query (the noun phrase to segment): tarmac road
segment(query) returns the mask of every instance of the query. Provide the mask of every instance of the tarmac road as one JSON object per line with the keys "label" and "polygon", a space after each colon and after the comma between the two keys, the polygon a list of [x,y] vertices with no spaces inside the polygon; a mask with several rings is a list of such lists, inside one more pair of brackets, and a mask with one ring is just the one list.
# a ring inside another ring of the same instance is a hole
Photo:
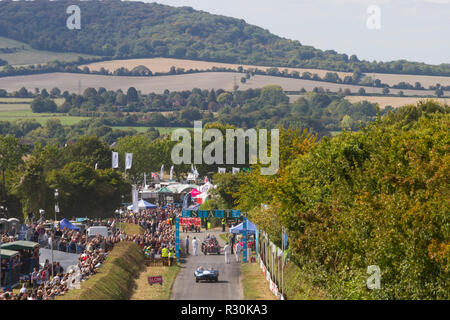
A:
{"label": "tarmac road", "polygon": [[[243,300],[243,294],[241,284],[241,268],[240,263],[236,263],[235,256],[231,256],[231,263],[227,265],[223,254],[219,255],[205,255],[200,251],[201,247],[199,244],[198,256],[192,256],[192,240],[195,235],[200,242],[206,237],[206,232],[198,233],[193,233],[189,232],[190,244],[189,250],[191,255],[183,257],[184,262],[180,271],[175,281],[172,289],[171,300]],[[202,281],[198,283],[195,282],[194,271],[200,265],[205,267],[210,266],[219,270],[219,282],[208,282]],[[226,244],[218,235],[222,232],[217,231],[209,232],[215,235],[222,247]],[[187,233],[180,233],[180,244],[183,244],[183,252],[184,250],[184,241]]]}

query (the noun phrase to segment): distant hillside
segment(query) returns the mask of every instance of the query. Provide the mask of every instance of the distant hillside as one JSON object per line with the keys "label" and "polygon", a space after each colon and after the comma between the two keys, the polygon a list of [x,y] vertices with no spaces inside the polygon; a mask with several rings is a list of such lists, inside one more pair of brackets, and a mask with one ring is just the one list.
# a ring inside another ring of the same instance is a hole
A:
{"label": "distant hillside", "polygon": [[[2,37],[0,37],[0,59],[6,62],[10,65],[15,66],[20,66],[34,64],[44,64],[56,60],[63,62],[77,61],[80,56],[86,59],[93,58],[97,58],[99,57],[83,54],[76,54],[68,52],[54,52],[37,50],[32,48],[27,44],[14,40]],[[1,61],[0,65],[3,65]]]}
{"label": "distant hillside", "polygon": [[[0,35],[9,38],[27,43],[34,49],[62,52],[74,52],[116,58],[138,58],[167,57],[222,62],[287,67],[318,68],[338,71],[421,74],[450,76],[450,63],[437,66],[408,62],[404,60],[384,63],[361,61],[354,55],[339,54],[333,50],[322,51],[309,46],[303,46],[300,42],[281,38],[259,27],[248,24],[243,20],[216,15],[194,10],[188,7],[178,8],[151,3],[131,2],[122,2],[118,0],[100,1],[25,1],[0,1]],[[66,27],[67,7],[74,4],[81,8],[81,30],[70,30]]]}

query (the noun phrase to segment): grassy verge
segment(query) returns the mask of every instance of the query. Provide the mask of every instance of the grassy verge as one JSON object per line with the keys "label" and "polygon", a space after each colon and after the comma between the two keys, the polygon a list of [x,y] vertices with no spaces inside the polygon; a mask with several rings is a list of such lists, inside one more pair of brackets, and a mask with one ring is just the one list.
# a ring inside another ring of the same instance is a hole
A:
{"label": "grassy verge", "polygon": [[[147,267],[145,271],[142,272],[136,282],[137,285],[131,297],[131,300],[168,300],[170,297],[173,284],[175,279],[177,275],[180,270],[180,266],[175,265],[171,267],[165,267],[153,266]],[[163,285],[157,284],[149,285],[147,280],[149,276],[163,276]]]}
{"label": "grassy verge", "polygon": [[244,298],[246,300],[276,300],[276,298],[272,292],[270,291],[268,282],[266,280],[264,275],[259,267],[259,264],[255,263],[247,263],[242,265],[242,283]]}
{"label": "grassy verge", "polygon": [[144,266],[144,257],[140,248],[135,244],[131,242],[122,242],[115,245],[114,249],[110,252],[103,266],[100,267],[99,272],[88,280],[81,283],[81,290],[73,289],[65,295],[56,299],[60,300],[125,300],[131,298],[135,283],[134,279],[139,272]]}
{"label": "grassy verge", "polygon": [[118,228],[123,231],[128,235],[132,236],[135,235],[144,234],[145,230],[140,226],[136,224],[128,223],[119,223]]}
{"label": "grassy verge", "polygon": [[331,298],[329,294],[325,291],[317,286],[313,285],[310,281],[306,280],[308,278],[302,271],[299,267],[292,262],[288,262],[285,268],[284,275],[285,295],[288,300],[322,300]]}

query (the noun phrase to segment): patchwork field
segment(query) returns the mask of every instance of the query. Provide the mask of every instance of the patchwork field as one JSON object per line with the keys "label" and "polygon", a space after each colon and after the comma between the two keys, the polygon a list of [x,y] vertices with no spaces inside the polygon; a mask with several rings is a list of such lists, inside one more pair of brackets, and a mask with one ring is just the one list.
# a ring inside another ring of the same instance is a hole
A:
{"label": "patchwork field", "polygon": [[365,75],[370,76],[374,79],[379,79],[383,83],[390,85],[398,84],[400,82],[404,82],[409,83],[412,85],[419,81],[424,88],[428,89],[430,85],[435,85],[438,83],[444,86],[450,86],[450,77],[438,76],[411,75],[388,74],[376,73],[368,73]]}
{"label": "patchwork field", "polygon": [[[50,90],[56,86],[62,91],[66,90],[77,94],[80,83],[81,93],[88,87],[98,88],[103,87],[110,90],[116,90],[120,89],[125,90],[132,86],[144,93],[162,93],[166,89],[173,91],[193,90],[193,88],[208,89],[219,89],[232,90],[236,83],[241,91],[251,88],[261,88],[267,85],[275,84],[280,86],[287,91],[297,91],[304,87],[308,92],[312,90],[316,87],[321,87],[336,93],[341,87],[343,90],[348,89],[355,93],[361,88],[360,86],[339,84],[317,81],[297,79],[258,75],[253,77],[244,84],[240,83],[239,79],[244,74],[225,72],[208,72],[202,73],[176,75],[153,77],[140,77],[110,76],[83,74],[67,73],[55,73],[8,77],[0,78],[0,87],[10,92],[24,87],[30,90],[37,88]],[[418,96],[434,96],[434,92],[427,90],[405,90],[391,89],[391,94],[396,94],[403,90],[405,95]],[[381,88],[364,87],[365,91],[369,94],[377,93],[381,94]],[[445,93],[450,96],[450,91]]]}
{"label": "patchwork field", "polygon": [[42,64],[47,63],[54,60],[65,61],[63,62],[76,61],[79,56],[86,58],[91,58],[96,57],[91,55],[75,53],[67,53],[44,51],[37,50],[32,48],[27,44],[14,40],[2,37],[0,37],[0,49],[10,48],[15,52],[7,53],[0,52],[0,59],[6,60],[10,65],[15,66],[27,65],[36,64]]}
{"label": "patchwork field", "polygon": [[[87,64],[80,67],[86,66],[92,71],[99,71],[102,67],[112,72],[122,67],[132,70],[135,67],[141,65],[145,66],[153,72],[168,72],[172,66],[178,68],[182,68],[186,70],[192,69],[203,70],[211,69],[212,67],[231,68],[236,70],[241,65],[244,69],[253,68],[257,68],[261,70],[266,70],[271,67],[264,66],[246,65],[233,64],[216,62],[201,61],[177,59],[165,58],[153,58],[151,59],[142,59],[114,60]],[[370,76],[374,79],[379,79],[384,83],[391,85],[397,84],[403,81],[413,85],[418,81],[426,88],[439,82],[442,86],[450,86],[450,77],[432,76],[408,75],[387,74],[377,73],[368,73],[365,75]],[[297,71],[301,73],[306,72],[315,73],[322,77],[329,71],[320,69],[290,68],[279,67],[279,71],[286,69],[290,72]],[[336,72],[342,80],[347,75],[353,75],[349,72]]]}
{"label": "patchwork field", "polygon": [[[169,72],[172,66],[187,70],[191,69],[204,70],[212,69],[213,67],[224,68],[229,68],[237,70],[240,65],[245,69],[253,68],[255,69],[266,70],[273,67],[250,65],[235,64],[215,62],[190,60],[166,58],[152,58],[150,59],[139,59],[119,60],[115,60],[93,63],[80,66],[80,68],[87,66],[92,71],[99,71],[102,67],[112,72],[122,67],[132,70],[135,67],[142,65],[154,72]],[[301,73],[305,72],[316,73],[322,78],[329,71],[316,69],[292,68],[279,67],[279,71],[286,69],[290,72],[297,71]],[[341,72],[337,72],[339,76],[343,78],[347,75],[352,75],[352,73]]]}
{"label": "patchwork field", "polygon": [[[395,108],[403,106],[409,104],[417,104],[420,100],[424,100],[423,98],[405,97],[388,97],[366,96],[347,96],[346,99],[352,103],[359,102],[364,100],[368,101],[372,103],[379,103],[380,108],[384,108],[389,105]],[[438,101],[444,103],[450,104],[450,99],[444,99],[432,98]]]}
{"label": "patchwork field", "polygon": [[160,133],[162,135],[169,134],[174,130],[180,128],[170,127],[141,127],[123,126],[114,126],[113,129],[118,129],[122,130],[133,129],[137,131],[138,132],[143,133],[147,131],[148,129],[153,128],[157,129]]}
{"label": "patchwork field", "polygon": [[[45,122],[49,119],[59,119],[63,125],[72,125],[82,120],[87,119],[87,117],[82,117],[70,116],[65,114],[57,113],[33,113],[31,109],[30,104],[33,99],[31,98],[0,98],[0,121],[11,121],[21,120],[34,119],[42,125],[45,125]],[[64,99],[53,99],[57,105],[61,105],[64,101]]]}
{"label": "patchwork field", "polygon": [[[373,103],[378,103],[382,109],[388,106],[392,106],[393,108],[397,108],[409,104],[416,104],[421,100],[425,100],[428,98],[414,97],[401,97],[379,96],[346,96],[345,99],[352,103],[360,102],[364,100]],[[442,98],[431,98],[434,100],[444,103],[450,104],[450,99]],[[288,95],[290,102],[295,102],[302,95]]]}
{"label": "patchwork field", "polygon": [[[73,125],[79,122],[79,121],[89,119],[88,117],[74,116],[70,116],[66,114],[56,113],[34,113],[31,111],[30,104],[33,99],[31,98],[0,98],[0,121],[4,121],[29,120],[34,119],[42,125],[44,125],[48,119],[59,119],[63,125]],[[139,132],[146,132],[148,129],[153,128],[157,129],[161,135],[168,134],[178,128],[162,127],[143,127],[121,126],[114,126],[113,129],[121,129],[119,130],[133,129]],[[64,98],[53,99],[57,105],[61,105],[64,101]]]}

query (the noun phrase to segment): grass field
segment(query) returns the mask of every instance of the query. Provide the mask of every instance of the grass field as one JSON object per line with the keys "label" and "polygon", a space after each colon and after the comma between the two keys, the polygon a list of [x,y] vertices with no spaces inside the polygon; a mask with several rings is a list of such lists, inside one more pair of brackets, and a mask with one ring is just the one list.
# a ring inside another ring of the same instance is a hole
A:
{"label": "grass field", "polygon": [[1,98],[0,99],[0,104],[9,104],[26,103],[31,103],[33,100],[33,98],[17,98],[3,97]]}
{"label": "grass field", "polygon": [[[173,284],[177,275],[180,270],[180,266],[175,265],[170,267],[156,266],[149,266],[141,273],[136,281],[136,286],[134,291],[131,297],[131,300],[168,300],[170,297]],[[149,276],[162,276],[163,280],[163,285],[157,284],[149,285],[148,280],[147,280]]]}
{"label": "grass field", "polygon": [[276,298],[269,288],[269,284],[266,279],[264,275],[259,267],[259,264],[255,263],[247,263],[241,265],[242,277],[242,283],[244,299],[247,300],[276,300]]}
{"label": "grass field", "polygon": [[[68,116],[67,114],[55,113],[32,113],[30,106],[30,102],[34,99],[30,98],[0,98],[0,120],[12,122],[18,120],[34,119],[42,125],[44,125],[48,119],[59,119],[63,125],[72,125],[82,120],[89,119],[88,117]],[[64,98],[54,99],[54,100],[57,105],[61,105],[64,101]]]}
{"label": "grass field", "polygon": [[48,119],[59,119],[63,125],[72,125],[77,123],[82,120],[89,119],[88,117],[69,116],[64,114],[56,113],[55,114],[49,113],[41,113],[37,114],[32,112],[27,105],[12,105],[16,107],[13,109],[8,108],[10,105],[0,105],[0,120],[13,122],[14,121],[19,120],[34,119],[42,125],[44,125]]}
{"label": "grass field", "polygon": [[0,59],[6,60],[10,65],[15,66],[21,66],[35,64],[44,64],[51,61],[56,60],[64,62],[76,61],[79,56],[86,58],[91,58],[96,57],[91,55],[75,53],[67,53],[44,51],[37,50],[32,48],[27,44],[14,40],[2,37],[0,37],[0,48],[13,48],[18,51],[11,53],[0,53]]}

